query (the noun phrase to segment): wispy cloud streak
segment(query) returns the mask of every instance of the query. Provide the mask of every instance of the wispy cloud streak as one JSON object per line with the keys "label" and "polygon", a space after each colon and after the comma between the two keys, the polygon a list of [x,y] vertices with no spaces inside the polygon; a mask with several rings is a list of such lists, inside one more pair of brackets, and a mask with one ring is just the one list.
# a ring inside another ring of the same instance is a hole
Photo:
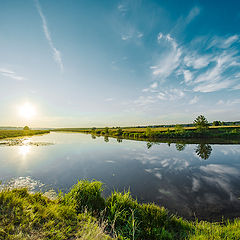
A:
{"label": "wispy cloud streak", "polygon": [[56,63],[59,65],[61,72],[63,72],[63,68],[64,69],[62,60],[61,56],[61,52],[55,47],[51,37],[50,31],[49,31],[46,18],[42,11],[42,9],[38,0],[35,0],[35,2],[37,9],[42,21],[42,25],[45,36],[51,49],[53,53],[53,57]]}
{"label": "wispy cloud streak", "polygon": [[13,71],[8,69],[2,68],[0,68],[0,74],[5,77],[6,77],[19,81],[25,80],[25,78],[21,76],[20,76]]}

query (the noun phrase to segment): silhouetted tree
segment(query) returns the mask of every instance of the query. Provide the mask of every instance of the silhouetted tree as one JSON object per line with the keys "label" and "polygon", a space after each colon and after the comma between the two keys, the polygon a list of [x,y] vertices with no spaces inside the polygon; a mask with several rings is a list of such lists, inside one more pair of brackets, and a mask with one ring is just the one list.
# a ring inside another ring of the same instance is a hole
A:
{"label": "silhouetted tree", "polygon": [[207,130],[209,125],[207,120],[203,115],[199,115],[194,121],[195,122],[193,122],[196,127],[198,131],[203,131]]}

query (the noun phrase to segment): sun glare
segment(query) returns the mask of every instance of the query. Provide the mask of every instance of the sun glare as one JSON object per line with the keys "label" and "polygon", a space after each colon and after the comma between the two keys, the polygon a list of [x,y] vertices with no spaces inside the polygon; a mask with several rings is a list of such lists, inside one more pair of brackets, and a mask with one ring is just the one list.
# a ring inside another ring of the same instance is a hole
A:
{"label": "sun glare", "polygon": [[23,104],[23,105],[19,107],[19,115],[24,118],[27,119],[31,119],[36,115],[36,111],[35,107],[31,104],[30,103],[27,103]]}
{"label": "sun glare", "polygon": [[31,147],[32,146],[26,145],[22,145],[24,146],[19,146],[19,154],[24,157],[27,155],[28,155],[29,151],[30,153]]}

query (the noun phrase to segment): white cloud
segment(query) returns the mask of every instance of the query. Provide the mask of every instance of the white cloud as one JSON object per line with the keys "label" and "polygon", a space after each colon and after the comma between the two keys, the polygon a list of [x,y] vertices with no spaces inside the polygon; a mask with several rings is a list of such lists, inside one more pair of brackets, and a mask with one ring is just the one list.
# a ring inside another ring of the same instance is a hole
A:
{"label": "white cloud", "polygon": [[135,99],[134,103],[141,106],[145,106],[149,104],[152,104],[156,102],[156,99],[154,97],[150,96],[141,96],[136,100]]}
{"label": "white cloud", "polygon": [[158,83],[157,82],[153,82],[149,87],[150,88],[146,88],[141,91],[143,92],[157,92],[156,89],[158,87]]}
{"label": "white cloud", "polygon": [[189,70],[185,70],[183,71],[184,77],[184,79],[186,83],[190,82],[192,79],[192,74]]}
{"label": "white cloud", "polygon": [[184,62],[187,67],[191,67],[195,69],[200,69],[209,65],[209,64],[212,60],[212,56],[210,55],[199,56],[198,54],[194,53],[193,52],[191,56],[187,55],[184,58]]}
{"label": "white cloud", "polygon": [[182,90],[175,88],[174,87],[173,89],[162,91],[158,93],[157,98],[161,100],[165,100],[174,101],[182,98],[186,95],[185,94]]}
{"label": "white cloud", "polygon": [[153,75],[162,81],[165,81],[167,77],[169,77],[173,72],[179,66],[180,62],[180,58],[182,54],[182,50],[181,49],[178,45],[176,41],[172,38],[170,34],[164,35],[160,32],[158,35],[158,41],[160,45],[163,44],[163,46],[166,45],[166,50],[160,57],[157,64],[149,68],[153,69]]}
{"label": "white cloud", "polygon": [[2,76],[10,78],[16,80],[20,81],[25,80],[27,79],[23,77],[18,75],[13,71],[8,69],[2,68],[0,68],[0,73]]}
{"label": "white cloud", "polygon": [[186,22],[187,24],[191,22],[194,18],[200,14],[200,8],[199,7],[195,7],[193,8],[192,8],[188,15],[186,19]]}
{"label": "white cloud", "polygon": [[196,96],[192,99],[191,99],[189,103],[191,104],[195,104],[199,101],[199,97]]}
{"label": "white cloud", "polygon": [[201,84],[193,88],[193,91],[197,92],[201,92],[205,93],[209,92],[213,92],[227,88],[231,86],[232,82],[230,80],[226,80],[226,81],[211,83],[206,82],[206,83]]}
{"label": "white cloud", "polygon": [[105,100],[106,102],[110,102],[114,100],[113,98],[106,98]]}
{"label": "white cloud", "polygon": [[53,53],[53,57],[55,61],[59,66],[61,71],[62,72],[64,68],[61,56],[61,52],[57,49],[56,48],[53,43],[50,32],[48,28],[47,21],[45,16],[42,11],[41,7],[38,0],[35,0],[36,5],[37,9],[42,21],[42,25],[45,36],[51,49]]}
{"label": "white cloud", "polygon": [[222,37],[218,37],[218,36],[213,37],[209,44],[208,48],[215,47],[224,49],[228,48],[235,43],[239,41],[239,36],[237,35],[233,35],[231,36],[226,39]]}
{"label": "white cloud", "polygon": [[207,92],[211,92],[227,88],[234,84],[234,81],[228,77],[227,78],[224,74],[226,70],[233,66],[238,66],[239,64],[237,57],[235,57],[235,52],[226,52],[224,51],[223,53],[215,57],[214,58],[215,66],[214,66],[201,74],[197,77],[195,78],[194,83],[197,84],[201,83],[193,89],[194,91]]}
{"label": "white cloud", "polygon": [[234,99],[232,100],[226,100],[228,101],[219,100],[217,103],[217,105],[224,105],[231,106],[236,104],[240,104],[240,99]]}
{"label": "white cloud", "polygon": [[122,35],[121,38],[124,42],[125,41],[133,37],[129,35]]}

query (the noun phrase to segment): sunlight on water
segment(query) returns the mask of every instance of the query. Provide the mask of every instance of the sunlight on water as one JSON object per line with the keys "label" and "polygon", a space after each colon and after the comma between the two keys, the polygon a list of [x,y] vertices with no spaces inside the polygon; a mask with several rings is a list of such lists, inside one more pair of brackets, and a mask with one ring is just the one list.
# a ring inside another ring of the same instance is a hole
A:
{"label": "sunlight on water", "polygon": [[30,152],[31,150],[31,146],[29,145],[22,145],[24,146],[19,146],[19,153],[22,157],[26,157]]}

